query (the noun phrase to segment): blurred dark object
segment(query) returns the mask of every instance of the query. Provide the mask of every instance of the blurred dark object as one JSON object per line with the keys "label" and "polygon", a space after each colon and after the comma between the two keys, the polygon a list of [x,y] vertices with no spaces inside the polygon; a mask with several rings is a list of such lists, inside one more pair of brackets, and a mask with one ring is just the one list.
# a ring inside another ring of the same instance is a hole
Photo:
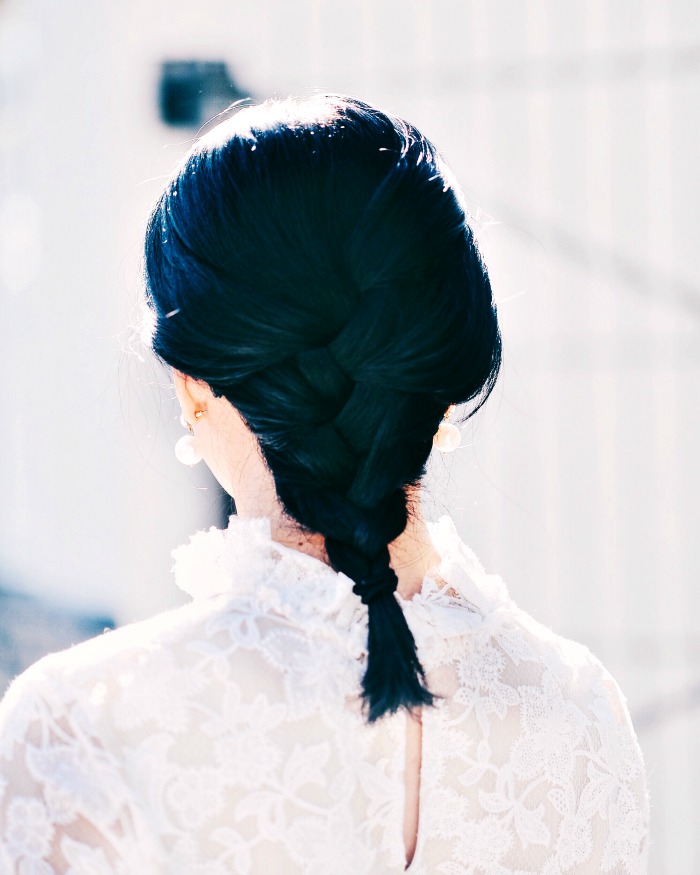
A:
{"label": "blurred dark object", "polygon": [[230,516],[237,514],[237,511],[234,498],[221,489],[220,502],[220,508],[221,514],[220,527],[225,528],[227,527]]}
{"label": "blurred dark object", "polygon": [[75,614],[43,603],[37,598],[0,591],[0,696],[4,692],[9,682],[30,665],[48,653],[61,650],[115,627],[114,621],[108,618]]}
{"label": "blurred dark object", "polygon": [[231,76],[224,62],[198,61],[166,61],[162,63],[159,90],[159,104],[161,120],[167,125],[181,127],[199,127],[236,101],[250,97],[250,94],[240,89]]}

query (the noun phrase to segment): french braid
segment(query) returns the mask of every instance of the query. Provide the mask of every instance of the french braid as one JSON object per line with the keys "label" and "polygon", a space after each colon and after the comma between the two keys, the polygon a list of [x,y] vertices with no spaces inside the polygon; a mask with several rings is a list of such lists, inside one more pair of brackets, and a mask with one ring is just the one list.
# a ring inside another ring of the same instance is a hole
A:
{"label": "french braid", "polygon": [[[355,581],[354,591],[368,607],[368,661],[363,680],[363,692],[369,722],[398,709],[433,704],[433,696],[425,686],[425,678],[412,635],[394,594],[399,580],[390,564],[388,545],[404,531],[407,521],[406,483],[420,477],[424,451],[411,460],[405,450],[404,430],[407,424],[397,413],[404,405],[390,403],[386,390],[377,391],[370,385],[354,384],[326,347],[325,355],[313,350],[296,357],[311,389],[321,384],[331,375],[346,400],[332,408],[337,412],[332,420],[321,425],[310,447],[302,436],[300,467],[310,475],[305,482],[287,474],[289,446],[281,459],[280,450],[262,448],[275,479],[278,495],[288,514],[309,530],[324,532],[327,555],[332,566]],[[332,458],[347,460],[345,465],[334,466],[330,472],[323,471],[321,460]],[[358,414],[371,426],[363,435],[353,424]],[[309,488],[309,483],[325,483],[325,488]],[[326,402],[338,401],[326,395]]]}

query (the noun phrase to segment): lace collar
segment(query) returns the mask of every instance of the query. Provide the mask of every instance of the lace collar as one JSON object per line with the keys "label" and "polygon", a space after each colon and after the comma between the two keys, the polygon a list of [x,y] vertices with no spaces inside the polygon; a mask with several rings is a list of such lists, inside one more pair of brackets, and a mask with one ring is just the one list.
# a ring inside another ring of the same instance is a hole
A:
{"label": "lace collar", "polygon": [[[269,518],[242,518],[232,515],[226,529],[211,528],[193,535],[188,543],[172,551],[176,585],[197,600],[220,596],[244,598],[254,610],[275,612],[302,623],[327,622],[334,615],[337,625],[362,627],[368,610],[352,592],[353,581],[316,558],[272,540]],[[464,633],[510,597],[500,577],[487,573],[474,554],[462,541],[450,516],[444,515],[436,522],[427,522],[429,533],[441,561],[424,579],[421,590],[409,600],[396,596],[412,629],[417,632],[421,626],[439,627],[439,635],[448,637]]]}

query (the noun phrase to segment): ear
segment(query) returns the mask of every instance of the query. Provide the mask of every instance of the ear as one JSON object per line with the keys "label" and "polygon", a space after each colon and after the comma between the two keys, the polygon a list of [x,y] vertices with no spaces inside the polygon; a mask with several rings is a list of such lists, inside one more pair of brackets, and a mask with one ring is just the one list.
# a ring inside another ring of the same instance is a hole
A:
{"label": "ear", "polygon": [[173,369],[172,373],[175,389],[184,418],[190,423],[195,423],[195,411],[206,411],[209,403],[213,396],[208,386],[203,382],[195,379]]}

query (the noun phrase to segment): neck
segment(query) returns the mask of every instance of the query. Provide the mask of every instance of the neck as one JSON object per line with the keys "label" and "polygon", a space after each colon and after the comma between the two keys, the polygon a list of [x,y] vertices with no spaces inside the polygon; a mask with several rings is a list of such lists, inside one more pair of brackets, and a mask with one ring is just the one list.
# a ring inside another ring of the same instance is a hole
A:
{"label": "neck", "polygon": [[[426,574],[440,562],[440,556],[434,546],[419,506],[412,511],[405,529],[398,538],[389,545],[389,553],[391,564],[399,580],[397,590],[402,598],[409,599],[420,591]],[[273,540],[314,557],[328,564],[324,536],[317,533],[310,534],[300,531],[295,521],[283,516],[281,512],[278,516],[270,517],[270,525]]]}
{"label": "neck", "polygon": [[[272,539],[287,546],[301,551],[329,564],[323,535],[319,533],[307,534],[300,531],[297,523],[284,514],[277,496],[273,478],[247,429],[240,427],[227,446],[238,448],[236,458],[230,460],[226,468],[228,475],[222,482],[226,482],[228,491],[234,496],[238,517],[267,517],[270,521]],[[406,529],[389,547],[391,564],[397,575],[399,595],[407,599],[420,590],[426,573],[440,564],[440,557],[432,542],[422,511],[419,488],[408,486],[407,491],[409,517]],[[226,402],[229,413],[234,409]]]}
{"label": "neck", "polygon": [[[421,589],[424,578],[428,572],[439,564],[440,558],[432,542],[422,511],[419,493],[413,492],[409,499],[409,519],[404,531],[389,547],[391,564],[398,577],[398,593],[405,599],[409,599]],[[236,502],[238,515],[242,517],[264,516],[270,519],[271,535],[273,540],[286,546],[312,556],[329,565],[329,561],[325,548],[325,537],[319,533],[308,534],[300,531],[297,523],[284,514],[275,495],[274,501],[263,504],[260,500],[242,507]]]}

